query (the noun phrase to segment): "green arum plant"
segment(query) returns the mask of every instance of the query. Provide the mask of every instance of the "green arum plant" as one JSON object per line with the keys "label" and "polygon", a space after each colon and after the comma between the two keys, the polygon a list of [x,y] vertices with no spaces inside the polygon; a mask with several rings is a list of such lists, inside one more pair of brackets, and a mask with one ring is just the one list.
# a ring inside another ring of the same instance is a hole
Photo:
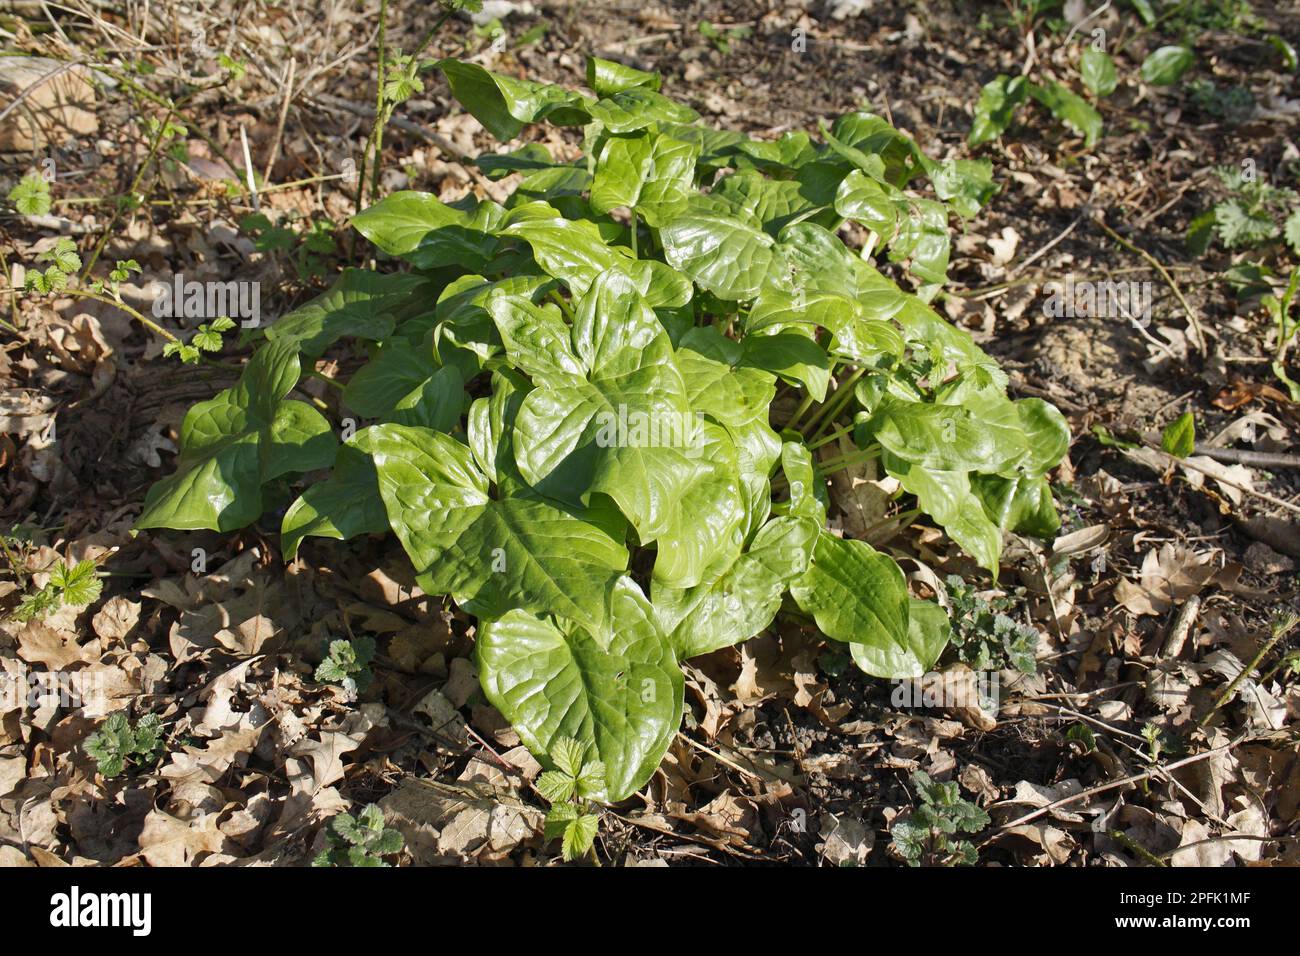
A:
{"label": "green arum plant", "polygon": [[[477,160],[487,176],[521,175],[509,200],[444,203],[425,193],[398,191],[358,214],[351,225],[409,272],[345,271],[331,290],[272,325],[238,383],[185,416],[178,472],[152,487],[136,527],[232,531],[260,518],[280,483],[327,468],[283,514],[282,551],[291,559],[306,535],[342,539],[392,530],[411,560],[421,587],[477,618],[476,657],[483,691],[550,770],[556,741],[573,737],[604,773],[583,799],[620,802],[651,777],[683,718],[683,659],[736,645],[765,630],[782,611],[845,646],[865,673],[885,678],[922,675],[949,643],[949,621],[937,604],[911,598],[902,569],[889,554],[829,530],[826,475],[873,458],[988,571],[997,574],[1004,531],[1051,535],[1059,525],[1046,476],[1066,451],[1070,432],[1059,412],[1039,399],[1009,400],[997,364],[926,304],[946,278],[949,211],[969,217],[992,191],[988,164],[932,161],[877,115],[841,116],[818,143],[801,131],[769,143],[699,125],[697,113],[659,93],[659,77],[595,58],[588,65],[589,94],[503,76],[455,59],[439,63],[459,101],[496,137],[509,141],[538,119],[582,128],[586,159],[561,163],[536,143]],[[329,421],[313,406],[287,398],[304,370],[344,336],[366,341],[370,360],[341,389],[342,405],[365,425],[340,444]],[[906,293],[860,253],[884,252],[918,282],[919,294]],[[818,465],[810,447],[837,436],[855,449]],[[868,236],[863,250],[849,249],[836,233],[850,219]],[[938,200],[913,192],[927,176]]]}

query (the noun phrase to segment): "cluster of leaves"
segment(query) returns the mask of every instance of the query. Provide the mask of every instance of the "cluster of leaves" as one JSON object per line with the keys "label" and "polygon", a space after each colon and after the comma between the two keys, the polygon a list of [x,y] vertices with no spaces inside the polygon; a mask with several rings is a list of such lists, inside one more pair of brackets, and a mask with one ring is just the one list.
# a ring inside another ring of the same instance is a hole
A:
{"label": "cluster of leaves", "polygon": [[[1085,146],[1092,147],[1102,134],[1103,124],[1100,113],[1085,99],[1058,82],[1049,80],[1041,84],[1033,82],[1024,76],[1012,76],[1001,73],[982,87],[967,141],[973,146],[999,138],[1011,124],[1019,107],[1029,99],[1035,100],[1085,138]],[[1089,77],[1094,82],[1101,82],[1090,70]]]}
{"label": "cluster of leaves", "polygon": [[587,746],[572,737],[561,737],[555,741],[549,756],[554,769],[546,771],[539,776],[536,785],[538,792],[552,804],[544,823],[545,840],[561,838],[563,858],[569,862],[588,853],[592,848],[599,824],[599,815],[590,809],[590,802],[601,794],[605,781],[605,766],[600,760],[585,760]]}
{"label": "cluster of leaves", "polygon": [[292,265],[299,280],[305,282],[328,275],[328,261],[337,251],[333,223],[326,219],[311,219],[301,231],[293,228],[283,219],[277,224],[261,212],[247,215],[240,220],[240,229],[252,237],[255,248],[260,252],[285,254]]}
{"label": "cluster of leaves", "polygon": [[707,20],[700,20],[697,25],[698,32],[712,44],[717,52],[724,56],[730,55],[732,42],[744,39],[750,36],[753,28],[744,25],[722,28]]}
{"label": "cluster of leaves", "polygon": [[1015,603],[1010,597],[997,596],[986,598],[980,595],[977,588],[954,574],[946,579],[953,633],[952,641],[960,659],[976,670],[1001,669],[1009,665],[1024,674],[1036,673],[1036,650],[1040,636],[1037,630],[1014,620],[1006,613]]}
{"label": "cluster of leaves", "polygon": [[1228,194],[1212,208],[1194,218],[1187,229],[1186,244],[1193,254],[1204,254],[1216,238],[1228,250],[1248,249],[1252,251],[1254,261],[1240,261],[1224,274],[1242,298],[1260,294],[1259,302],[1274,326],[1275,334],[1272,368],[1279,380],[1287,386],[1293,401],[1300,401],[1300,385],[1287,372],[1287,354],[1300,327],[1300,322],[1292,317],[1291,312],[1300,279],[1300,267],[1293,267],[1283,292],[1279,296],[1270,281],[1277,282],[1267,256],[1268,252],[1281,253],[1284,245],[1292,257],[1300,257],[1300,195],[1293,189],[1271,185],[1249,162],[1240,167],[1216,167],[1215,173]]}
{"label": "cluster of leaves", "polygon": [[24,282],[26,290],[41,294],[49,294],[61,291],[67,288],[72,277],[81,267],[82,261],[77,251],[76,243],[71,238],[61,237],[49,248],[37,254],[35,258],[38,263],[48,263],[44,270],[37,268],[31,268],[26,271]]}
{"label": "cluster of leaves", "polygon": [[374,639],[367,635],[352,639],[335,639],[327,643],[324,658],[315,671],[315,678],[318,682],[339,684],[351,694],[357,694],[366,689],[374,678],[368,666],[375,656],[376,646]]}
{"label": "cluster of leaves", "polygon": [[1213,171],[1228,194],[1211,209],[1194,218],[1189,226],[1186,240],[1189,250],[1198,255],[1206,252],[1215,237],[1229,250],[1259,246],[1282,237],[1294,253],[1300,256],[1300,198],[1294,190],[1272,185],[1250,167],[1219,166]]}
{"label": "cluster of leaves", "polygon": [[[974,146],[999,138],[1012,123],[1020,106],[1029,100],[1037,102],[1083,137],[1087,147],[1092,147],[1103,133],[1103,119],[1095,106],[1059,82],[1049,80],[1039,83],[1026,76],[1000,74],[983,86],[968,137],[969,143]],[[1111,95],[1118,86],[1119,74],[1112,57],[1105,52],[1103,34],[1098,30],[1098,38],[1084,47],[1079,60],[1080,79],[1095,101]],[[1163,46],[1145,57],[1140,69],[1142,80],[1152,86],[1167,86],[1177,82],[1196,59],[1191,49],[1184,46]]]}
{"label": "cluster of leaves", "polygon": [[49,182],[41,172],[33,170],[25,175],[7,194],[7,199],[11,202],[18,213],[25,216],[40,216],[48,214],[52,205]]}
{"label": "cluster of leaves", "polygon": [[[1060,526],[1046,476],[1068,448],[1069,430],[1059,412],[1039,399],[1009,400],[997,363],[926,304],[946,279],[950,213],[970,217],[993,192],[989,163],[933,162],[882,118],[861,111],[840,118],[816,140],[800,131],[770,143],[700,125],[696,112],[659,93],[659,77],[596,58],[587,66],[589,94],[508,77],[453,59],[438,64],[461,103],[499,140],[512,140],[535,120],[582,127],[585,159],[563,163],[536,144],[477,160],[487,176],[521,175],[509,200],[444,203],[424,192],[398,191],[358,214],[351,225],[409,272],[345,269],[332,289],[274,323],[236,385],[190,410],[182,425],[179,470],[150,489],[138,528],[237,530],[262,515],[271,483],[330,468],[283,514],[282,549],[291,557],[305,536],[345,539],[392,530],[410,558],[421,586],[478,618],[476,656],[483,691],[544,763],[560,738],[575,738],[604,770],[589,799],[618,802],[639,788],[656,769],[683,716],[682,660],[739,643],[765,630],[785,606],[846,647],[865,673],[886,678],[921,676],[951,638],[939,605],[910,598],[903,572],[889,555],[829,531],[826,474],[872,457],[988,571],[998,573],[1003,532],[1051,534]],[[342,404],[366,425],[339,444],[329,421],[311,405],[288,399],[303,370],[345,336],[367,342],[369,360],[342,389]],[[847,419],[838,432],[858,446],[831,466],[817,466],[809,445]],[[871,252],[889,256],[920,288],[910,294],[872,265]],[[864,248],[850,249],[837,233],[850,220],[867,236]],[[793,416],[772,410],[779,386],[801,407]],[[938,199],[916,194],[927,177]]]}
{"label": "cluster of leaves", "polygon": [[910,867],[974,865],[978,862],[978,851],[969,841],[952,838],[959,833],[976,833],[988,825],[990,820],[986,812],[961,796],[957,782],[936,783],[924,772],[918,771],[910,778],[922,802],[906,819],[895,824],[891,830],[893,848]]}
{"label": "cluster of leaves", "polygon": [[98,598],[103,584],[97,576],[97,566],[93,560],[83,560],[74,565],[59,563],[51,569],[47,583],[42,588],[25,596],[13,613],[13,619],[23,621],[44,616],[57,610],[64,605],[76,607],[90,604]]}
{"label": "cluster of leaves", "polygon": [[312,867],[386,867],[390,865],[382,858],[402,852],[405,840],[397,829],[385,828],[384,814],[377,805],[371,804],[362,809],[355,818],[346,812],[336,815],[329,820],[325,831],[327,846],[312,861]]}
{"label": "cluster of leaves", "polygon": [[152,765],[163,750],[162,721],[156,714],[147,714],[132,725],[125,712],[118,712],[109,716],[103,725],[86,740],[86,753],[96,761],[98,771],[104,778],[113,778],[123,773],[128,766],[136,767]]}
{"label": "cluster of leaves", "polygon": [[236,328],[236,323],[227,316],[220,316],[211,322],[200,324],[189,342],[175,340],[167,342],[162,352],[166,357],[176,356],[185,364],[197,364],[201,361],[203,353],[219,352],[224,346],[224,333]]}

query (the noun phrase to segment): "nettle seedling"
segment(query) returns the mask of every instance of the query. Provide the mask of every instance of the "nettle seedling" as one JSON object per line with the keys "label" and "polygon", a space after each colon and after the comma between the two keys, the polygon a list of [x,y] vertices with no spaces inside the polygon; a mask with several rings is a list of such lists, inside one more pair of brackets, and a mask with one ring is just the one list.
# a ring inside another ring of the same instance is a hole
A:
{"label": "nettle seedling", "polygon": [[404,839],[398,830],[386,828],[384,814],[377,805],[372,804],[365,807],[355,818],[346,812],[330,818],[325,831],[328,846],[312,860],[312,867],[386,867],[390,865],[382,858],[399,853],[404,849]]}
{"label": "nettle seedling", "polygon": [[147,714],[132,725],[124,711],[110,716],[100,728],[86,740],[85,750],[96,762],[99,773],[106,778],[119,777],[129,766],[136,768],[151,765],[156,761],[163,748],[161,719],[157,715]]}
{"label": "nettle seedling", "polygon": [[892,847],[909,866],[941,866],[974,865],[978,862],[978,850],[968,841],[954,838],[957,833],[976,833],[990,824],[990,818],[985,811],[962,797],[957,782],[936,783],[924,772],[916,771],[911,779],[921,801],[906,819],[894,824],[891,830]]}
{"label": "nettle seedling", "polygon": [[1011,598],[1002,596],[980,597],[977,588],[954,574],[947,577],[947,593],[950,605],[954,644],[959,658],[975,670],[1001,669],[1010,666],[1024,674],[1036,673],[1036,650],[1040,634],[1037,630],[1014,620],[1006,613],[1015,605]]}
{"label": "nettle seedling", "polygon": [[341,685],[347,692],[354,695],[366,689],[374,678],[368,666],[375,655],[376,645],[374,639],[366,635],[352,640],[340,639],[329,641],[326,646],[326,656],[314,673],[315,679],[323,683],[333,683]]}
{"label": "nettle seedling", "polygon": [[[682,660],[738,644],[766,630],[785,608],[794,622],[841,643],[864,673],[885,679],[924,675],[952,637],[943,609],[910,596],[904,572],[890,555],[831,530],[826,476],[871,460],[986,569],[997,574],[1004,532],[1051,534],[1060,526],[1046,476],[1067,450],[1070,432],[1058,410],[1037,399],[1009,400],[998,364],[928,305],[947,277],[950,213],[969,218],[993,192],[989,163],[932,161],[881,117],[858,111],[839,118],[816,139],[797,131],[771,142],[701,125],[695,111],[659,93],[660,77],[597,58],[588,61],[587,93],[516,79],[451,59],[437,63],[460,102],[499,140],[511,141],[536,120],[580,128],[585,157],[563,162],[535,143],[477,160],[487,177],[519,176],[505,203],[469,198],[448,205],[429,193],[398,191],[356,215],[351,225],[404,270],[345,269],[331,290],[274,322],[236,385],[191,409],[183,422],[178,471],[151,488],[136,527],[236,531],[261,517],[280,485],[319,472],[282,517],[282,552],[291,559],[307,535],[344,540],[391,530],[408,555],[424,592],[446,596],[475,621],[475,657],[484,693],[549,770],[557,741],[572,737],[603,773],[583,794],[593,802],[621,802],[651,778],[683,719]],[[335,425],[311,404],[289,398],[303,374],[343,338],[364,342],[368,360],[341,388],[339,414],[364,424],[340,444]],[[904,292],[869,256],[888,257],[918,288]],[[834,435],[846,450],[819,463],[812,450]]]}

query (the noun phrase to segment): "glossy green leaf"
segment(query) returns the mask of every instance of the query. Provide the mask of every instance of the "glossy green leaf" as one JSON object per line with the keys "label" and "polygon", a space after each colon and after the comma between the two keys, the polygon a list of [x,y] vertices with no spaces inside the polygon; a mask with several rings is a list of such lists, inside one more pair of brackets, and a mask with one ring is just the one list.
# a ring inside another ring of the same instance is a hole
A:
{"label": "glossy green leaf", "polygon": [[656,91],[660,89],[661,79],[658,74],[646,72],[607,59],[591,56],[586,60],[586,75],[587,85],[601,97],[609,96],[632,88],[643,87]]}
{"label": "glossy green leaf", "polygon": [[302,537],[317,536],[345,540],[367,533],[382,533],[390,530],[387,516],[379,491],[377,472],[370,457],[348,443],[339,447],[331,475],[325,480],[310,485],[285,513],[281,526],[282,548],[286,561],[294,558]]}
{"label": "glossy green leaf", "polygon": [[267,329],[267,340],[290,344],[308,356],[318,357],[333,343],[346,336],[375,340],[387,338],[394,330],[393,312],[403,306],[423,281],[421,277],[408,274],[381,274],[367,270],[348,268],[328,291],[283,316]]}
{"label": "glossy green leaf", "polygon": [[471,271],[482,269],[495,253],[499,242],[496,232],[506,220],[506,210],[491,201],[466,206],[445,204],[431,194],[407,190],[393,193],[353,217],[351,225],[385,253],[406,260],[420,269],[454,265]]}
{"label": "glossy green leaf", "polygon": [[1033,98],[1048,108],[1053,115],[1066,123],[1084,136],[1085,146],[1092,147],[1102,134],[1103,124],[1101,116],[1088,102],[1059,83],[1049,81],[1046,85],[1029,84],[1028,91]]}
{"label": "glossy green leaf", "polygon": [[685,683],[671,644],[659,626],[653,610],[633,581],[625,576],[611,594],[611,635],[603,638],[579,626],[565,625],[515,609],[483,625],[475,646],[481,685],[489,701],[510,721],[525,744],[538,756],[548,754],[557,738],[571,737],[588,746],[587,755],[600,759],[605,771],[603,791],[593,794],[595,799],[613,803],[627,798],[651,778],[681,722]]}
{"label": "glossy green leaf", "polygon": [[665,628],[670,631],[679,658],[684,659],[741,643],[769,626],[780,607],[783,593],[806,572],[819,528],[813,519],[801,517],[778,517],[761,527],[747,550],[733,561],[725,560],[711,567],[699,584],[688,589],[654,586],[654,603]]}
{"label": "glossy green leaf", "polygon": [[480,66],[449,58],[438,61],[437,65],[445,75],[455,97],[496,139],[505,142],[516,138],[525,125],[547,118],[561,125],[580,125],[588,120],[590,101],[578,94],[558,86],[519,79],[491,72]]}
{"label": "glossy green leaf", "polygon": [[[818,536],[809,570],[791,586],[791,594],[802,610],[813,617],[821,633],[835,640],[867,645],[890,661],[908,650],[908,595],[904,575],[895,562],[863,541],[839,538],[825,531]],[[916,675],[892,673],[874,675],[895,677]]]}
{"label": "glossy green leaf", "polygon": [[945,471],[909,462],[887,453],[881,459],[887,473],[898,480],[905,490],[916,497],[919,507],[949,534],[980,565],[997,576],[1002,546],[1002,533],[1000,527],[986,512],[981,499],[972,489],[971,476],[965,471]]}
{"label": "glossy green leaf", "polygon": [[737,219],[721,215],[687,214],[671,222],[660,231],[660,238],[668,264],[685,273],[698,285],[721,299],[733,301],[751,299],[757,294],[772,267],[774,240],[760,229]]}
{"label": "glossy green leaf", "polygon": [[301,371],[296,347],[288,343],[270,343],[259,350],[245,367],[238,384],[191,408],[182,423],[180,456],[176,473],[156,483],[150,489],[135,528],[234,531],[257,519],[263,512],[263,483],[292,472],[305,472],[331,465],[338,445],[329,423],[309,404],[284,399],[297,382]]}
{"label": "glossy green leaf", "polygon": [[1080,63],[1080,73],[1083,84],[1095,97],[1108,97],[1118,87],[1118,73],[1111,57],[1103,51],[1088,46],[1082,53]]}
{"label": "glossy green leaf", "polygon": [[902,679],[922,676],[933,668],[942,652],[951,639],[951,624],[945,611],[936,603],[909,598],[908,635],[903,645],[856,642],[849,644],[850,653],[858,667],[871,676],[888,679]]}
{"label": "glossy green leaf", "polygon": [[1182,414],[1163,430],[1161,438],[1161,445],[1164,451],[1177,458],[1184,459],[1191,455],[1195,449],[1195,422],[1193,413],[1189,411]]}
{"label": "glossy green leaf", "polygon": [[600,528],[544,500],[526,497],[491,498],[488,483],[468,447],[448,435],[417,427],[383,424],[358,433],[353,444],[371,456],[378,474],[379,488],[389,522],[416,569],[421,586],[431,593],[451,595],[470,612],[496,617],[514,608],[566,617],[602,634],[608,626],[609,597],[629,558],[625,549]]}
{"label": "glossy green leaf", "polygon": [[1154,86],[1167,86],[1176,83],[1192,65],[1195,59],[1193,51],[1186,46],[1171,45],[1161,47],[1151,52],[1143,61],[1140,72],[1143,80]]}
{"label": "glossy green leaf", "polygon": [[1023,76],[1012,77],[1000,74],[984,86],[975,109],[974,119],[968,137],[969,145],[974,146],[999,138],[1011,124],[1016,109],[1024,100],[1028,92],[1028,83]]}

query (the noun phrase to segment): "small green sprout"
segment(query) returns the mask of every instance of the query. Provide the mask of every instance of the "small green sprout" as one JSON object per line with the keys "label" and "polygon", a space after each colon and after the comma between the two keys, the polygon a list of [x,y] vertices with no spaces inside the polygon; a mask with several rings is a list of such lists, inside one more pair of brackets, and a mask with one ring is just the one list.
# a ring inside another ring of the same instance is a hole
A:
{"label": "small green sprout", "polygon": [[352,640],[338,639],[328,642],[325,658],[315,671],[315,679],[320,682],[338,684],[354,695],[364,690],[374,678],[368,667],[375,654],[376,646],[373,638],[363,636]]}
{"label": "small green sprout", "polygon": [[934,783],[926,773],[918,771],[911,777],[922,802],[907,819],[895,824],[891,831],[893,847],[909,866],[934,865],[944,866],[973,865],[978,862],[978,850],[968,841],[950,839],[956,833],[976,833],[990,823],[987,812],[961,797],[957,782]]}
{"label": "small green sprout", "polygon": [[377,805],[371,804],[362,809],[356,818],[346,813],[339,814],[330,819],[325,831],[329,846],[312,860],[312,867],[348,866],[353,867],[386,867],[390,865],[381,858],[402,852],[404,841],[400,831],[384,827],[384,814]]}
{"label": "small green sprout", "polygon": [[552,804],[545,820],[544,836],[548,840],[561,837],[563,860],[570,861],[591,852],[599,823],[599,814],[588,812],[589,801],[604,787],[605,765],[599,760],[585,761],[586,746],[570,737],[556,739],[549,756],[557,769],[544,772],[538,779],[536,785],[538,792]]}
{"label": "small green sprout", "polygon": [[86,751],[96,762],[99,773],[106,778],[113,778],[123,773],[128,766],[138,767],[153,764],[163,747],[161,718],[153,714],[145,715],[132,727],[125,712],[119,712],[110,716],[97,732],[88,738],[85,747]]}

